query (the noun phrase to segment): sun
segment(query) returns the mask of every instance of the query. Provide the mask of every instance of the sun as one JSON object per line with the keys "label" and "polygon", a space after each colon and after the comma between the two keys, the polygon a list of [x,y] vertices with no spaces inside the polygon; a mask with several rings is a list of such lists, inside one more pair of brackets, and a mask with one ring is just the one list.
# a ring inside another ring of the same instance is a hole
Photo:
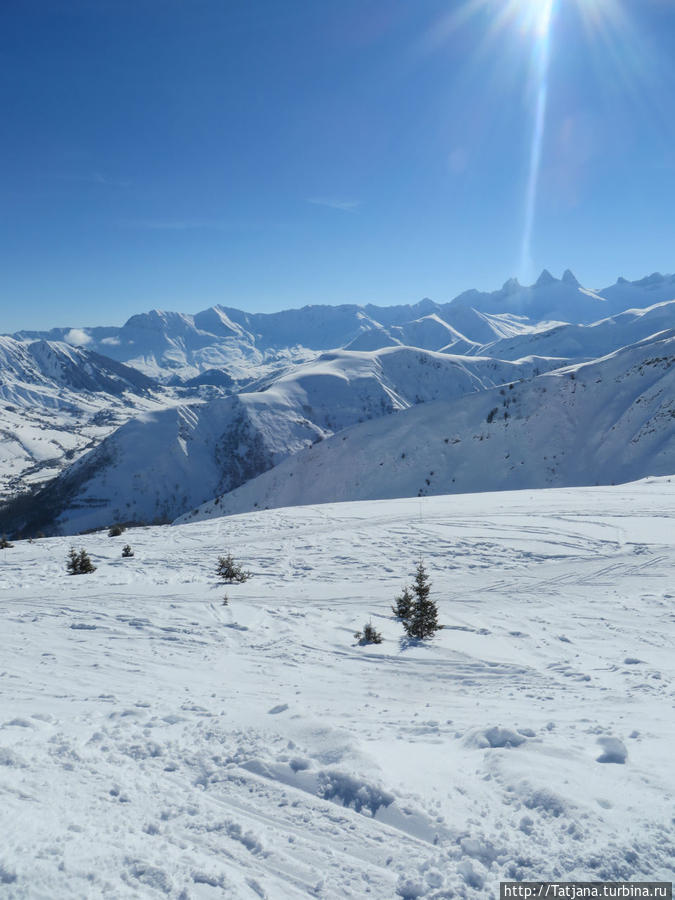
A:
{"label": "sun", "polygon": [[[585,32],[592,58],[600,58],[613,64],[604,68],[612,70],[611,80],[620,82],[625,95],[629,90],[643,99],[648,93],[639,89],[644,81],[641,65],[648,56],[638,53],[636,29],[631,26],[625,8],[625,0],[457,0],[448,13],[435,23],[426,48],[436,50],[441,48],[451,35],[471,20],[480,20],[484,25],[484,37],[475,55],[485,59],[504,43],[518,48],[529,65],[518,70],[520,76],[526,70],[525,85],[530,134],[526,181],[524,185],[523,215],[519,275],[525,279],[533,272],[533,252],[540,181],[548,122],[549,90],[558,23],[562,20],[567,27],[576,17]],[[505,54],[513,70],[514,54]],[[609,81],[610,77],[606,71],[600,75]]]}

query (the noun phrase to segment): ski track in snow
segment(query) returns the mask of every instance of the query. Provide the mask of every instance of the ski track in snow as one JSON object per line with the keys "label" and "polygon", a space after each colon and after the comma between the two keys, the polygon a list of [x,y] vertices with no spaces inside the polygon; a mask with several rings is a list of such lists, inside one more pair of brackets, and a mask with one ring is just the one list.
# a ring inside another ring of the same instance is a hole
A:
{"label": "ski track in snow", "polygon": [[[3,650],[0,662],[0,897],[15,898],[169,897],[174,898],[493,897],[501,879],[670,880],[675,856],[674,669],[675,485],[659,481],[616,487],[440,497],[283,509],[186,525],[20,542],[0,553]],[[429,643],[407,645],[389,607],[423,556],[445,628]],[[243,585],[223,586],[214,576],[218,555],[229,551],[254,575]],[[70,546],[87,547],[98,570],[87,577],[67,577],[64,562]],[[386,639],[381,645],[360,647],[352,635],[370,618]],[[126,542],[136,551],[130,560],[119,555]]]}

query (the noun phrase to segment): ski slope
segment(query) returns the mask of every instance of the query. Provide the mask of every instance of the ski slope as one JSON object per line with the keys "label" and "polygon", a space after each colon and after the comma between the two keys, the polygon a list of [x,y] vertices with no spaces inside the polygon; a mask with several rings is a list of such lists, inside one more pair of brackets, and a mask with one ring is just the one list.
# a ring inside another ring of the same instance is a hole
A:
{"label": "ski slope", "polygon": [[[674,685],[675,481],[665,478],[622,486],[447,496],[281,509],[181,525],[134,529],[112,539],[102,532],[77,538],[98,567],[92,575],[67,577],[64,563],[73,538],[48,538],[0,551],[0,626],[4,638],[0,677],[0,896],[10,898],[298,898],[495,897],[500,879],[670,880],[675,856]],[[407,645],[389,607],[422,555],[445,628],[429,643]],[[254,574],[246,584],[226,588],[214,577],[218,556],[229,551]],[[370,618],[385,639],[381,645],[362,647],[352,637]],[[126,542],[136,551],[131,560],[120,557]]]}

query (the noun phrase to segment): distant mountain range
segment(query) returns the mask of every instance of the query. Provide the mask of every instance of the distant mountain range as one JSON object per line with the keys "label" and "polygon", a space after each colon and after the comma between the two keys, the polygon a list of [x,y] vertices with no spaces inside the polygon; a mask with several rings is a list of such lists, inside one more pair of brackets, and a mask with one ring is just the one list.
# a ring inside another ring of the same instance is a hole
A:
{"label": "distant mountain range", "polygon": [[72,343],[128,365],[157,380],[180,385],[211,372],[205,383],[212,383],[214,369],[225,373],[236,387],[243,387],[254,377],[279,371],[295,362],[308,360],[314,352],[344,347],[366,351],[401,344],[462,354],[504,338],[540,329],[541,323],[557,322],[587,324],[632,308],[642,308],[675,298],[675,276],[655,274],[633,283],[620,278],[614,285],[596,292],[582,287],[568,269],[559,281],[545,270],[533,286],[521,286],[515,278],[507,281],[501,289],[493,292],[468,291],[441,305],[427,298],[414,305],[379,307],[371,305],[313,306],[265,314],[216,306],[193,315],[155,310],[131,317],[122,327],[56,328],[46,332],[19,332],[12,336],[21,341],[47,340]]}
{"label": "distant mountain range", "polygon": [[592,292],[582,287],[569,270],[559,280],[544,271],[535,284],[524,288],[512,279],[494,293],[466,292],[445,305],[426,300],[412,306],[313,306],[264,315],[217,307],[192,315],[156,311],[132,317],[122,328],[65,328],[0,337],[0,496],[13,497],[0,511],[0,533],[75,532],[118,522],[170,521],[205,503],[200,516],[294,503],[520,487],[605,483],[674,471],[671,366],[675,325],[675,277],[658,275]]}

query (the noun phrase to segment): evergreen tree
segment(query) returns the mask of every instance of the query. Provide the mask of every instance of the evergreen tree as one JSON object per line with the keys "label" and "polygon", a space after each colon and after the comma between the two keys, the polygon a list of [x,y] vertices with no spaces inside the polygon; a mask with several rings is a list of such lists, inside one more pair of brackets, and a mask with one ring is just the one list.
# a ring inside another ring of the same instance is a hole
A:
{"label": "evergreen tree", "polygon": [[96,569],[87,553],[83,548],[79,553],[74,548],[70,549],[67,564],[68,573],[72,575],[93,573]]}
{"label": "evergreen tree", "polygon": [[412,586],[414,597],[413,607],[409,619],[403,621],[404,628],[409,637],[421,640],[431,637],[442,627],[438,622],[438,610],[434,601],[429,598],[430,586],[428,582],[429,579],[421,559],[418,564],[414,582]]}
{"label": "evergreen tree", "polygon": [[0,538],[0,549],[5,549],[12,548],[13,544],[7,540],[6,536],[3,534]]}
{"label": "evergreen tree", "polygon": [[71,547],[68,558],[67,563],[67,569],[68,573],[72,575],[79,574],[79,555],[73,546]]}
{"label": "evergreen tree", "polygon": [[401,595],[395,598],[395,604],[392,608],[394,615],[400,620],[405,621],[409,619],[412,612],[413,604],[413,596],[408,586],[405,586]]}
{"label": "evergreen tree", "polygon": [[128,558],[129,557],[133,557],[134,553],[130,545],[129,546],[128,544],[123,547],[122,552],[122,557]]}
{"label": "evergreen tree", "polygon": [[216,573],[221,578],[227,583],[241,583],[246,581],[250,577],[251,573],[243,570],[241,566],[235,562],[231,554],[224,557],[219,557]]}
{"label": "evergreen tree", "polygon": [[381,634],[375,629],[371,622],[370,622],[365,625],[363,632],[355,633],[354,637],[361,645],[382,643],[383,639]]}

